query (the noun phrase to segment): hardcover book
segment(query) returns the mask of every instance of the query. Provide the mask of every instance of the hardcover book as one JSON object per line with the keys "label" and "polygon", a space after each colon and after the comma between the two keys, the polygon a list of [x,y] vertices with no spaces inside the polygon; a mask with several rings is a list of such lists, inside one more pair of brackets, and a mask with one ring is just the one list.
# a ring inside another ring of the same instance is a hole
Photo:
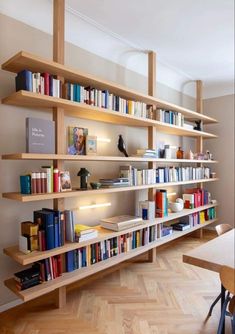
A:
{"label": "hardcover book", "polygon": [[26,152],[29,153],[43,153],[54,154],[55,152],[55,122],[53,121],[41,119],[34,118],[28,117],[30,118],[26,118]]}

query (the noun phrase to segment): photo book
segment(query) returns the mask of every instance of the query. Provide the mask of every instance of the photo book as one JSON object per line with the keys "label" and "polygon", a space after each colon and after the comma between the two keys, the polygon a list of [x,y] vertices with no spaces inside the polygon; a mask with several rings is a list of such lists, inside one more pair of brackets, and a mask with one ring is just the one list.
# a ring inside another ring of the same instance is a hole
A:
{"label": "photo book", "polygon": [[26,117],[26,152],[29,153],[39,153],[54,154],[55,152],[55,122],[53,121],[42,119],[28,117],[27,119]]}

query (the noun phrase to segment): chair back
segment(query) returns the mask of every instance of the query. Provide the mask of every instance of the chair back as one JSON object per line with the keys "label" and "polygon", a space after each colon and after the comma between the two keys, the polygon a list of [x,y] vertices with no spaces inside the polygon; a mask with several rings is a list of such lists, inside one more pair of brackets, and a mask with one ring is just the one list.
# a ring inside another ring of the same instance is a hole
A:
{"label": "chair back", "polygon": [[220,271],[220,279],[222,284],[224,288],[234,295],[235,295],[235,268],[233,268],[226,266],[222,266],[222,267]]}
{"label": "chair back", "polygon": [[218,225],[215,227],[216,231],[219,236],[231,230],[232,230],[232,229],[231,225],[227,224],[222,224]]}

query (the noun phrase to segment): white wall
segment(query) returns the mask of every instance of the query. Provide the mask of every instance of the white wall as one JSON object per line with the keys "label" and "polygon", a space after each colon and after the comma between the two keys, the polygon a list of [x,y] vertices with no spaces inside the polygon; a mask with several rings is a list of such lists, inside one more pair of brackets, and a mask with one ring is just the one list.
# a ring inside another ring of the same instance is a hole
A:
{"label": "white wall", "polygon": [[228,95],[226,96],[204,100],[204,110],[207,115],[214,117],[220,122],[215,126],[209,125],[206,127],[208,131],[212,131],[219,136],[217,139],[210,140],[206,140],[204,145],[205,149],[209,149],[213,154],[215,159],[219,160],[219,164],[216,164],[214,169],[219,177],[219,181],[211,184],[207,187],[212,193],[214,198],[218,199],[219,205],[218,211],[219,217],[219,223],[227,223],[234,226],[234,95]]}

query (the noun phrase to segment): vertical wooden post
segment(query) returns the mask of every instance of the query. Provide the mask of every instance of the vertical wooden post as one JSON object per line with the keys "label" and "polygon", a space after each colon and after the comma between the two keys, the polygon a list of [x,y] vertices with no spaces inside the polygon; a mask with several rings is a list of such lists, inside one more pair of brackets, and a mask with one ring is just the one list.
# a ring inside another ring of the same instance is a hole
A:
{"label": "vertical wooden post", "polygon": [[[151,50],[148,54],[148,94],[151,96],[156,96],[156,55],[157,54],[152,51]],[[156,149],[156,128],[152,126],[148,128],[148,148],[151,149]],[[156,248],[152,248],[148,253],[148,261],[151,262],[155,262],[156,258]],[[148,192],[148,200],[151,201],[155,201],[155,196],[156,190],[154,189],[149,189]],[[148,162],[148,168],[151,169],[156,169],[156,163],[152,162]]]}
{"label": "vertical wooden post", "polygon": [[[53,60],[61,64],[64,64],[64,43],[65,45],[64,36],[65,7],[65,0],[54,0],[53,3]],[[53,108],[53,119],[55,122],[55,131],[56,153],[61,154],[65,153],[64,150],[64,109],[60,108]],[[66,286],[57,289],[56,300],[56,305],[59,309],[66,305]],[[53,205],[54,209],[64,211],[64,199],[53,199]],[[63,170],[64,162],[60,160],[54,160],[54,167],[56,167],[60,170]],[[63,83],[64,78],[58,77]]]}
{"label": "vertical wooden post", "polygon": [[[197,112],[202,114],[203,112],[203,106],[202,87],[202,82],[201,80],[197,80],[196,83],[196,110]],[[196,139],[196,151],[199,152],[203,152],[203,137],[201,136]],[[197,230],[195,234],[193,235],[196,237],[203,238],[203,230],[202,228],[198,230]],[[201,188],[203,188],[203,183],[199,183],[198,186]],[[202,164],[198,164],[199,168],[200,167],[204,166]]]}

